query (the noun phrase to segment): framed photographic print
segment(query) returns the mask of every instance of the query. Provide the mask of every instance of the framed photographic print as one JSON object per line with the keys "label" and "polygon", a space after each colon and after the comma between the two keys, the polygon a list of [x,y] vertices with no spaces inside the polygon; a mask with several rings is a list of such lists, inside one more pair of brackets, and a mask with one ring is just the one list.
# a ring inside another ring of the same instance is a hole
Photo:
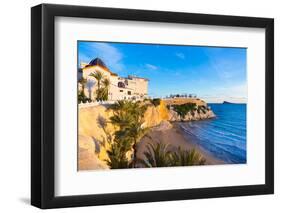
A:
{"label": "framed photographic print", "polygon": [[274,189],[274,19],[262,18],[153,11],[42,4],[31,8],[32,67],[31,72],[32,91],[31,190],[31,204],[41,208],[51,208],[145,202],[267,194],[272,194]]}

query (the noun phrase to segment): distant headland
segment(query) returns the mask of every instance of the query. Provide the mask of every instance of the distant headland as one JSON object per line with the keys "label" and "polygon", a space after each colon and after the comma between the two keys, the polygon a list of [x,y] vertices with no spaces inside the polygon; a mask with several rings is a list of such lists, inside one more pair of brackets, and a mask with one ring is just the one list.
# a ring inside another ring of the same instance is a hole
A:
{"label": "distant headland", "polygon": [[244,103],[237,103],[233,102],[223,101],[222,104],[246,104]]}
{"label": "distant headland", "polygon": [[223,104],[236,104],[231,102],[225,101],[223,101]]}

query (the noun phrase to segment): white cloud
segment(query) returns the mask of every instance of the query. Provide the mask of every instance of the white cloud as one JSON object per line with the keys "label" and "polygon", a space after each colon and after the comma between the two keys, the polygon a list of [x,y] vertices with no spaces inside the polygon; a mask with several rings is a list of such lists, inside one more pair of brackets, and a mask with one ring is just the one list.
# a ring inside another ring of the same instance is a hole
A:
{"label": "white cloud", "polygon": [[185,55],[184,54],[179,52],[179,53],[174,54],[179,58],[182,59],[185,59]]}
{"label": "white cloud", "polygon": [[96,57],[97,57],[101,58],[108,67],[112,69],[113,73],[115,71],[122,71],[124,67],[123,62],[122,64],[123,55],[119,50],[108,43],[98,43],[94,42],[92,43],[87,43],[87,50],[88,51],[84,52],[84,57],[90,60],[91,60]]}
{"label": "white cloud", "polygon": [[145,64],[145,67],[151,70],[156,70],[159,68],[157,66],[150,64]]}

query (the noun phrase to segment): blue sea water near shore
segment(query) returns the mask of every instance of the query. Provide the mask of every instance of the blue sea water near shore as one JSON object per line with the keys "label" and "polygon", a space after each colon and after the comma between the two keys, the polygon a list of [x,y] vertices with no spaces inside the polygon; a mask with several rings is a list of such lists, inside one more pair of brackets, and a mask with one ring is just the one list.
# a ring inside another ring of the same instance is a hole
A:
{"label": "blue sea water near shore", "polygon": [[246,104],[208,104],[216,115],[216,118],[205,120],[196,121],[188,122],[184,122],[180,124],[182,128],[187,135],[192,141],[200,146],[205,150],[218,159],[222,160],[227,163],[231,163],[240,164],[246,163]]}

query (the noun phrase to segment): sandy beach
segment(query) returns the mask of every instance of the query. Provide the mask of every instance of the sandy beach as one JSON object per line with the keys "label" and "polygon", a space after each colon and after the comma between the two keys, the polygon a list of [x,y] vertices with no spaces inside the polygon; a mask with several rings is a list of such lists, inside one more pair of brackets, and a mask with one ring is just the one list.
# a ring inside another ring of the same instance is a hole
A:
{"label": "sandy beach", "polygon": [[200,153],[206,160],[206,165],[213,165],[224,164],[226,163],[221,160],[217,159],[208,153],[200,147],[191,141],[191,139],[187,138],[184,134],[183,130],[180,128],[179,123],[175,122],[174,121],[169,128],[161,128],[157,127],[152,129],[148,134],[148,137],[144,137],[140,142],[138,145],[137,150],[138,150],[137,155],[138,158],[143,159],[144,157],[143,153],[146,149],[146,145],[149,143],[153,144],[161,142],[162,143],[166,144],[170,144],[169,149],[171,151],[176,151],[176,150],[179,146],[183,149],[187,150],[194,149]]}

